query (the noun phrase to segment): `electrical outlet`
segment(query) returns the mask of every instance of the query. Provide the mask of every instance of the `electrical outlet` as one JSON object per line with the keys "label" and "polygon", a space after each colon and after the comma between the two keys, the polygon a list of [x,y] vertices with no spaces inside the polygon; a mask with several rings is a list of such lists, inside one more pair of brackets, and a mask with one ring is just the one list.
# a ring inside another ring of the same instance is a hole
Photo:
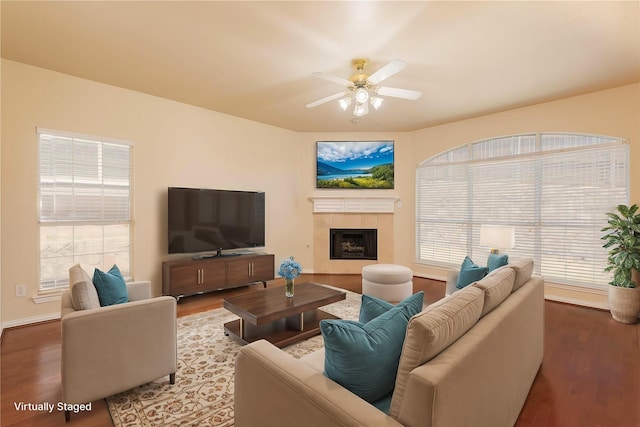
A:
{"label": "electrical outlet", "polygon": [[26,285],[22,284],[16,286],[16,297],[26,297],[27,293]]}

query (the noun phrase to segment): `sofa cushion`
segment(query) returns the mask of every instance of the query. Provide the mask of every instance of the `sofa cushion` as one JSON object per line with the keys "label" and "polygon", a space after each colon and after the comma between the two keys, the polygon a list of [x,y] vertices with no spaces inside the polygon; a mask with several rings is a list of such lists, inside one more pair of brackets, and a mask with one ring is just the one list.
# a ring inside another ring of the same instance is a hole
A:
{"label": "sofa cushion", "polygon": [[534,262],[532,258],[524,258],[517,260],[512,260],[509,264],[510,267],[513,268],[516,274],[512,291],[513,292],[520,288],[523,284],[530,280],[532,275],[534,266]]}
{"label": "sofa cushion", "polygon": [[398,368],[395,387],[390,412],[391,417],[398,417],[409,375],[412,370],[430,360],[444,350],[472,327],[480,317],[484,301],[484,292],[477,287],[469,286],[434,304],[412,318],[409,322]]}
{"label": "sofa cushion", "polygon": [[481,317],[490,312],[507,298],[512,291],[515,278],[515,271],[509,267],[505,267],[498,270],[472,285],[481,289],[484,291],[484,302]]}
{"label": "sofa cushion", "polygon": [[487,268],[489,272],[493,271],[500,267],[507,265],[509,257],[508,254],[500,254],[490,253],[487,260]]}
{"label": "sofa cushion", "polygon": [[457,289],[461,289],[466,286],[467,286],[476,281],[482,279],[486,275],[488,270],[487,267],[482,267],[477,265],[467,256],[463,261],[456,285]]}
{"label": "sofa cushion", "polygon": [[94,270],[93,283],[96,288],[101,306],[105,306],[124,303],[128,302],[128,296],[126,284],[122,275],[117,265],[113,265],[111,269],[107,272],[103,272],[97,268]]}
{"label": "sofa cushion", "polygon": [[69,283],[71,294],[72,306],[76,311],[97,308],[101,307],[97,291],[88,273],[84,270],[80,264],[76,264],[69,269]]}
{"label": "sofa cushion", "polygon": [[359,323],[366,323],[370,321],[394,307],[413,304],[415,299],[418,298],[422,301],[424,300],[424,292],[421,291],[408,297],[396,305],[376,297],[363,294],[361,300],[361,304],[359,316]]}
{"label": "sofa cushion", "polygon": [[394,307],[365,324],[359,322],[346,320],[321,320],[320,327],[325,345],[324,375],[369,402],[373,402],[383,397],[393,390],[399,361],[406,330],[409,319],[423,308],[423,293],[418,293],[409,303]]}

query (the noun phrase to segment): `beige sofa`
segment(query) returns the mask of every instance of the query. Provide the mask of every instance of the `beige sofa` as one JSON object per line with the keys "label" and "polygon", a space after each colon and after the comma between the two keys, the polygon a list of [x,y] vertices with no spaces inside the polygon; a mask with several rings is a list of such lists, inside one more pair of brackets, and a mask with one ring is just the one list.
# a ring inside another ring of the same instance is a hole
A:
{"label": "beige sofa", "polygon": [[480,281],[445,298],[412,317],[408,325],[388,415],[323,375],[324,349],[297,360],[265,341],[258,341],[242,348],[236,361],[235,394],[235,427],[265,425],[318,427],[335,426],[360,426],[507,427],[515,424],[542,361],[544,313],[543,279],[531,275],[534,265],[530,259],[500,268]]}
{"label": "beige sofa", "polygon": [[[62,402],[71,405],[86,404],[169,375],[171,384],[175,383],[175,373],[177,368],[176,301],[173,297],[151,297],[151,284],[145,281],[127,283],[129,302],[110,306],[75,310],[71,291],[64,291],[61,302],[62,350],[61,366]],[[65,418],[69,421],[70,411],[65,411]]]}

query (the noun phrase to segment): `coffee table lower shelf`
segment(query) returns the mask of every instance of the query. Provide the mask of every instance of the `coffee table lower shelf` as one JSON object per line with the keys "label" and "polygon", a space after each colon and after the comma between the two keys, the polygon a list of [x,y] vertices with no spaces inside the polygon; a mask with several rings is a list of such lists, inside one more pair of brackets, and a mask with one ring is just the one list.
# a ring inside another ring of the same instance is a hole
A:
{"label": "coffee table lower shelf", "polygon": [[254,325],[241,318],[224,324],[224,333],[243,344],[247,344],[262,339],[267,340],[277,347],[282,348],[316,335],[320,334],[320,320],[340,318],[318,309],[314,309],[288,317],[280,319],[261,325]]}

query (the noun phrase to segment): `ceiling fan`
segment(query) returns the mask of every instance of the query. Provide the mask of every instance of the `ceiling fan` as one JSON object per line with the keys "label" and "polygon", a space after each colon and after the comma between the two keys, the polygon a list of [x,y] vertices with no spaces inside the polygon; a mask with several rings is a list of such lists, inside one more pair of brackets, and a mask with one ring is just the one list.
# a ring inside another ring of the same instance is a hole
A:
{"label": "ceiling fan", "polygon": [[379,83],[404,69],[408,65],[404,61],[397,59],[390,62],[369,76],[363,71],[369,61],[365,59],[353,59],[352,65],[356,71],[353,75],[346,79],[322,72],[314,72],[312,76],[324,79],[344,86],[348,89],[307,104],[308,109],[337,99],[340,106],[345,112],[351,103],[355,101],[354,116],[361,117],[369,113],[369,103],[377,110],[384,100],[381,96],[385,96],[413,100],[421,98],[421,92],[412,90],[380,86]]}

